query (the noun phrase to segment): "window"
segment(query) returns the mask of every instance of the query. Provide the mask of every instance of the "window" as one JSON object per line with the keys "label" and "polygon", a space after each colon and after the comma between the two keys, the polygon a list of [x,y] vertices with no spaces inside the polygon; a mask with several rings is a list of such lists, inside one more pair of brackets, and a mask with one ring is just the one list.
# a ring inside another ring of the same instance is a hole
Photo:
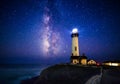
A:
{"label": "window", "polygon": [[77,47],[75,47],[75,51],[77,51]]}

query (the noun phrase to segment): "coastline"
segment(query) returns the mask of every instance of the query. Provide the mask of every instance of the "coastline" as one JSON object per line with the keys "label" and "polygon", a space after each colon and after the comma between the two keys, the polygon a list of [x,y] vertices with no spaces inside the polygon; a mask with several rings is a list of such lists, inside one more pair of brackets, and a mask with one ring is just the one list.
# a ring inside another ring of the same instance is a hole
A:
{"label": "coastline", "polygon": [[100,67],[92,66],[94,67],[88,66],[73,65],[65,64],[56,64],[58,65],[54,65],[47,68],[43,70],[39,76],[37,77],[31,78],[33,79],[28,79],[21,81],[21,84],[55,84],[55,83],[59,84],[63,84],[67,83],[72,84],[74,83],[79,84],[79,83],[81,84],[85,84],[87,80],[89,80],[92,76],[97,75],[101,74],[100,73]]}
{"label": "coastline", "polygon": [[28,79],[30,79],[34,77],[39,76],[39,75],[41,72],[43,70],[49,66],[49,65],[34,64],[0,64],[1,65],[0,68],[0,77],[1,81],[0,79],[0,84],[20,84],[21,80]]}

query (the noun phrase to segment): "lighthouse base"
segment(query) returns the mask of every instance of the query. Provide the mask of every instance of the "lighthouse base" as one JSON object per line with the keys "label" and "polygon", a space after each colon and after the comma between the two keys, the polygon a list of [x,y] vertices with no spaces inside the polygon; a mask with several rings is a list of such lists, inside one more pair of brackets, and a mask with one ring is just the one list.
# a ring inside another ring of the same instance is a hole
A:
{"label": "lighthouse base", "polygon": [[71,56],[70,61],[71,59],[71,64],[79,64],[79,56]]}

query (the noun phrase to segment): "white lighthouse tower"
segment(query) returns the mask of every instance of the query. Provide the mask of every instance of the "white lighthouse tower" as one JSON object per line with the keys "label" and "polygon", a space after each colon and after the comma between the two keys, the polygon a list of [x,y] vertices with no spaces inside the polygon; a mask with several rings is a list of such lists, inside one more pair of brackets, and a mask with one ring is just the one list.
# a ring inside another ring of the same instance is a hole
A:
{"label": "white lighthouse tower", "polygon": [[74,28],[72,31],[71,38],[72,36],[72,49],[71,62],[73,64],[78,64],[79,62],[79,55],[80,57],[79,52],[79,46],[78,42],[79,44],[78,39],[79,34],[77,28]]}

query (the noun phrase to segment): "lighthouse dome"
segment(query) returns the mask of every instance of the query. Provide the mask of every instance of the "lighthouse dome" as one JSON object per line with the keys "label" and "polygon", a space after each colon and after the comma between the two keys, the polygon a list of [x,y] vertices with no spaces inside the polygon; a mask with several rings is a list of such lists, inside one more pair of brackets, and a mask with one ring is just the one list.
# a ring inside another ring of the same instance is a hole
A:
{"label": "lighthouse dome", "polygon": [[75,27],[72,31],[72,33],[78,33],[78,29],[76,28]]}

